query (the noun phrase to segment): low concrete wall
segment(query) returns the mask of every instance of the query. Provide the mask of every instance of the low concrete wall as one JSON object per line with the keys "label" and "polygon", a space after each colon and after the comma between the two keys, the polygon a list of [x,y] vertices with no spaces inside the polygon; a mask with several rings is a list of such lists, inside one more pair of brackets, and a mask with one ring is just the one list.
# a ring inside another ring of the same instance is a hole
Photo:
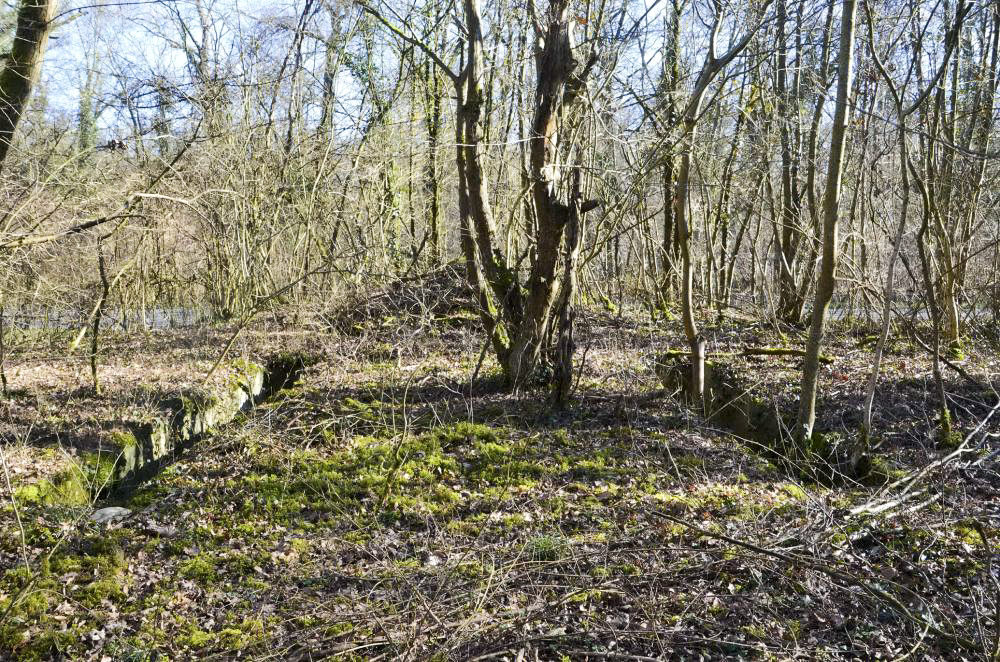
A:
{"label": "low concrete wall", "polygon": [[[229,365],[230,375],[222,384],[211,389],[190,389],[163,403],[162,413],[141,421],[116,423],[117,429],[99,450],[81,452],[77,460],[63,453],[64,467],[39,480],[15,486],[14,496],[23,502],[72,507],[88,506],[97,498],[125,495],[141,483],[153,477],[185,450],[234,420],[237,415],[294,383],[306,366],[315,362],[316,358],[299,352],[286,352],[273,357],[265,365],[237,359]],[[53,457],[47,457],[47,463],[54,463]]]}
{"label": "low concrete wall", "polygon": [[[750,385],[736,375],[734,371],[723,363],[712,361],[705,361],[705,414],[708,421],[727,428],[739,436],[768,448],[780,447],[782,430],[787,428],[790,422],[781,418],[772,403],[753,393]],[[690,385],[691,363],[671,356],[656,366],[661,382],[668,391],[681,392],[687,400],[691,402]]]}
{"label": "low concrete wall", "polygon": [[268,371],[264,366],[246,361],[240,361],[233,365],[233,373],[222,386],[209,390],[187,391],[168,403],[168,414],[136,426],[124,438],[105,491],[117,493],[153,476],[180,451],[202,438],[211,435],[217,428],[230,422],[242,411],[250,407],[267,394],[265,385],[268,381]]}

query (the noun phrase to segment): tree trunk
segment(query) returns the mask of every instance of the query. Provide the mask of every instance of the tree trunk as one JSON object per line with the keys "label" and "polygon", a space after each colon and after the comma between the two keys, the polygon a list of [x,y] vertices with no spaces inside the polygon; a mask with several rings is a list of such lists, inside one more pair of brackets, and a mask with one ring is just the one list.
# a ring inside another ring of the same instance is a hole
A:
{"label": "tree trunk", "polygon": [[805,444],[812,438],[816,415],[816,403],[819,372],[819,356],[823,342],[827,309],[834,293],[838,258],[838,222],[846,140],[850,115],[849,93],[853,66],[854,30],[857,7],[855,0],[845,0],[843,7],[838,62],[838,82],[835,112],[831,141],[831,147],[823,209],[824,214],[823,257],[813,307],[811,325],[803,368],[797,433],[800,443]]}
{"label": "tree trunk", "polygon": [[[859,473],[861,463],[869,453],[873,431],[872,420],[874,400],[882,360],[889,333],[895,287],[894,281],[896,264],[900,254],[908,217],[911,188],[910,173],[911,164],[907,142],[907,119],[920,105],[921,100],[931,91],[931,87],[917,94],[917,102],[905,109],[902,95],[882,61],[878,56],[875,43],[874,19],[870,12],[868,18],[868,45],[874,65],[885,82],[893,99],[896,115],[901,194],[899,222],[891,249],[883,295],[881,327],[873,358],[873,365],[866,390],[861,431],[861,439],[851,458],[852,471]],[[922,241],[928,228],[926,213],[917,240],[926,285],[932,291],[933,287],[929,285],[929,274],[926,268],[927,262]],[[962,11],[964,3],[960,3],[955,24],[951,27],[952,34],[958,34],[965,16]],[[956,41],[952,40],[946,50],[941,67],[947,67]],[[942,397],[942,420],[949,418],[945,402]],[[919,57],[919,41],[913,46]],[[918,182],[919,188],[924,191],[923,182]],[[927,209],[926,195],[921,195]]]}
{"label": "tree trunk", "polygon": [[802,307],[794,274],[800,235],[800,210],[798,190],[798,156],[796,146],[797,140],[792,129],[793,120],[797,125],[797,94],[788,89],[787,74],[788,69],[785,24],[787,19],[786,0],[778,0],[777,27],[778,32],[776,86],[778,101],[781,143],[781,200],[780,231],[776,236],[778,248],[779,298],[778,315],[782,320],[798,324]]}
{"label": "tree trunk", "polygon": [[[724,68],[744,50],[760,27],[759,22],[721,58],[715,55],[715,44],[721,24],[721,14],[717,13],[712,28],[709,49],[683,116],[682,136],[680,141],[682,152],[673,200],[674,214],[682,263],[681,282],[681,294],[682,316],[686,337],[691,351],[693,370],[697,371],[697,363],[701,341],[694,315],[693,287],[694,273],[691,251],[691,235],[687,212],[693,149],[697,134],[697,124],[701,114],[703,102],[710,85]],[[702,401],[701,383],[692,373],[691,396],[698,401]]]}
{"label": "tree trunk", "polygon": [[428,227],[431,261],[435,266],[442,261],[443,251],[440,223],[440,186],[438,168],[438,150],[440,130],[442,122],[441,105],[443,95],[440,88],[441,83],[438,75],[428,59],[425,71],[426,128],[428,137],[428,159],[424,174],[425,188],[428,210]]}
{"label": "tree trunk", "polygon": [[561,406],[567,402],[572,389],[573,363],[572,359],[575,350],[574,329],[575,313],[576,273],[582,236],[581,225],[581,208],[582,198],[580,169],[575,169],[573,175],[573,179],[569,217],[566,229],[566,238],[563,262],[563,289],[561,293],[558,320],[558,333],[553,381],[555,402]]}
{"label": "tree trunk", "polygon": [[[664,290],[672,289],[679,255],[679,239],[674,214],[675,173],[676,169],[675,157],[671,148],[664,156],[662,170],[664,203],[663,214],[662,259],[662,279]],[[680,7],[675,0],[670,5],[670,19],[666,26],[665,33],[663,86],[666,98],[665,127],[673,127],[677,121],[677,94],[680,83],[680,56],[679,52],[680,30]]]}
{"label": "tree trunk", "polygon": [[[463,136],[459,146],[463,153],[458,176],[464,180],[468,214],[474,236],[474,244],[485,285],[489,287],[503,325],[516,327],[520,322],[522,315],[521,295],[513,274],[509,270],[495,242],[495,223],[483,166],[482,122],[485,99],[483,84],[483,40],[479,0],[465,0],[466,22],[468,37],[464,75],[464,100],[459,107],[456,121],[463,125]],[[499,358],[503,364],[506,357],[505,349]]]}
{"label": "tree trunk", "polygon": [[542,44],[536,55],[537,71],[535,109],[529,142],[529,158],[536,223],[534,242],[535,256],[529,273],[523,318],[512,341],[510,354],[507,358],[507,372],[513,384],[520,384],[533,372],[550,330],[552,307],[564,283],[555,275],[565,230],[572,214],[572,205],[560,201],[558,191],[560,176],[557,165],[559,160],[559,125],[567,109],[572,108],[579,93],[585,86],[585,76],[593,61],[583,65],[574,58],[574,47],[568,0],[552,0],[544,34],[538,34]]}
{"label": "tree trunk", "polygon": [[55,0],[22,0],[17,13],[17,28],[7,63],[0,75],[0,170],[2,168],[13,140],[14,134],[38,77],[51,28],[56,6]]}

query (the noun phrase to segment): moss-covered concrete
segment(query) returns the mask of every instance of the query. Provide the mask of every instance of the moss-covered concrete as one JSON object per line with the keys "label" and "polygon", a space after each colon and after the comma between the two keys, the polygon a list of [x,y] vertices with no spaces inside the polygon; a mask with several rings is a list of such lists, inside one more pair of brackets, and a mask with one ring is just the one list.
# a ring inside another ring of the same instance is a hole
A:
{"label": "moss-covered concrete", "polygon": [[[750,444],[753,450],[775,461],[785,462],[804,479],[827,483],[849,474],[852,478],[870,478],[880,481],[885,475],[872,473],[869,464],[864,472],[851,469],[844,458],[845,442],[837,435],[817,431],[807,447],[793,446],[789,431],[794,429],[794,418],[790,412],[780,411],[773,401],[759,395],[748,380],[723,361],[705,361],[704,402],[697,405],[709,422],[728,429]],[[673,353],[662,356],[657,368],[658,377],[667,390],[682,393],[690,403],[690,363],[684,360],[684,355]]]}
{"label": "moss-covered concrete", "polygon": [[281,354],[266,366],[242,359],[231,361],[229,377],[216,387],[190,389],[165,402],[164,413],[149,417],[145,420],[121,424],[107,435],[107,445],[95,451],[82,453],[76,458],[66,460],[66,468],[43,480],[17,488],[16,495],[21,502],[51,505],[78,506],[88,505],[96,498],[129,489],[154,475],[173,459],[177,453],[230,422],[240,413],[277,390],[293,383],[302,368],[311,362],[308,356],[297,354]]}
{"label": "moss-covered concrete", "polygon": [[223,384],[212,389],[193,389],[182,393],[168,404],[168,413],[137,425],[130,431],[132,443],[121,444],[110,491],[132,485],[153,475],[180,450],[213,432],[217,428],[230,422],[242,411],[264,395],[268,372],[262,365],[241,359],[232,362],[230,375]]}

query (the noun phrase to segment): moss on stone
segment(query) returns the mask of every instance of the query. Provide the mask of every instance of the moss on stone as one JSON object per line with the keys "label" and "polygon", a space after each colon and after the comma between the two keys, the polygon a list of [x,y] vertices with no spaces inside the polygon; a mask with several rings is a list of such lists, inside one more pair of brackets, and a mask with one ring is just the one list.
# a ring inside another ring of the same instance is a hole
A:
{"label": "moss on stone", "polygon": [[110,440],[113,445],[122,448],[130,448],[138,445],[138,441],[135,434],[131,431],[118,429],[113,431],[110,436]]}
{"label": "moss on stone", "polygon": [[303,370],[319,362],[322,357],[300,350],[294,351],[283,351],[270,357],[267,362],[267,390],[275,391],[292,386],[296,381]]}
{"label": "moss on stone", "polygon": [[35,483],[16,488],[14,494],[15,499],[22,504],[33,504],[47,506],[82,506],[91,503],[91,488],[92,480],[88,478],[87,473],[79,468],[73,466],[60,471],[48,479],[42,479]]}

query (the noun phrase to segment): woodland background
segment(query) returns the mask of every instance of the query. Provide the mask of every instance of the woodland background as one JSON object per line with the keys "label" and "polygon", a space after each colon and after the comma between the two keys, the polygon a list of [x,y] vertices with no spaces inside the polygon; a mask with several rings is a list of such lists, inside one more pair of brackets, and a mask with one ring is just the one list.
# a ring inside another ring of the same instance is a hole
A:
{"label": "woodland background", "polygon": [[[589,435],[576,460],[590,462],[596,428],[654,454],[662,451],[654,437],[614,436],[626,428],[709,435],[693,456],[699,470],[710,466],[721,365],[732,362],[757,404],[776,412],[776,427],[749,445],[786,475],[847,491],[825,500],[824,527],[840,515],[931,518],[906,524],[923,535],[945,526],[948,560],[969,544],[976,558],[967,593],[918,587],[930,611],[908,611],[907,592],[873,591],[867,624],[888,608],[906,624],[906,640],[883,648],[945,656],[949,645],[991,660],[999,656],[989,502],[994,442],[1000,314],[1000,105],[1000,4],[979,0],[524,0],[239,2],[235,0],[144,0],[90,4],[23,0],[0,11],[0,302],[0,370],[10,435],[22,440],[116,416],[128,369],[136,383],[171,366],[206,384],[229,353],[251,356],[295,333],[326,352],[277,418],[291,437],[351,444],[357,435],[309,418],[319,411],[357,421],[391,450],[334,466],[389,475],[375,518],[408,511],[392,480],[424,475],[400,449],[419,440],[422,459],[474,442],[483,462],[509,463],[529,446],[482,450],[507,438],[484,430],[437,433],[436,397],[468,412],[498,397],[518,445],[536,433],[558,446],[579,441],[552,421],[577,421]],[[508,638],[521,621],[503,619],[492,649],[452,636],[434,595],[430,629],[413,635],[386,630],[383,655],[397,655],[400,636],[410,657],[519,654]],[[761,514],[759,530],[713,538],[779,565],[793,563],[778,544],[744,542],[770,528]],[[831,584],[862,586],[882,571],[878,562],[857,551],[858,572],[808,565]],[[48,370],[61,407],[91,409],[54,423],[39,393]],[[671,650],[644,630],[624,636],[634,660]],[[834,535],[811,520],[796,535],[815,560]],[[604,483],[644,464],[628,453],[586,490],[619,495]],[[311,476],[328,458],[299,463],[278,441],[287,470]],[[559,564],[569,552],[557,541],[533,561]],[[720,509],[674,501],[668,517]],[[11,596],[0,625],[29,590],[8,586]],[[31,569],[30,536],[21,529],[21,558]],[[650,566],[675,577],[677,568],[660,558]],[[613,658],[606,640],[588,654]],[[840,632],[829,617],[808,626]],[[436,366],[405,366],[417,354]],[[830,605],[851,603],[831,588]],[[852,528],[848,543],[874,533]],[[494,480],[477,468],[473,482]]]}

